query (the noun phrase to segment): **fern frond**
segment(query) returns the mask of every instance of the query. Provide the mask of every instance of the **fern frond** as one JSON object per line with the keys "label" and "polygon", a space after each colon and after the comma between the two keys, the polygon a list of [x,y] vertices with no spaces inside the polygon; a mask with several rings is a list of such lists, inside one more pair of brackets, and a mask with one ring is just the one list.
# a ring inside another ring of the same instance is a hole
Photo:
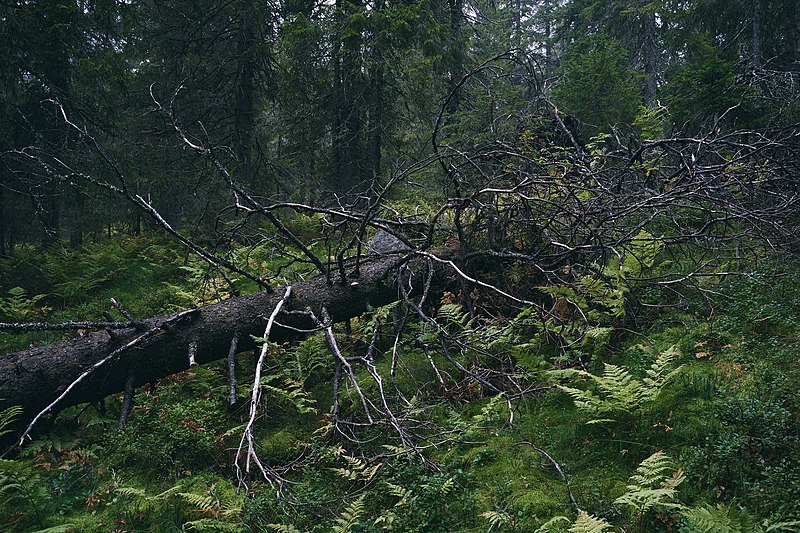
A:
{"label": "fern frond", "polygon": [[383,463],[378,463],[372,465],[361,459],[342,454],[341,456],[345,461],[349,463],[349,468],[329,468],[329,470],[334,472],[346,479],[351,480],[355,480],[360,479],[368,481],[372,479],[377,474],[378,470],[382,467]]}
{"label": "fern frond", "polygon": [[147,498],[153,500],[164,500],[181,490],[182,486],[180,484],[169,488],[162,492],[154,496]]}
{"label": "fern frond", "polygon": [[680,469],[676,469],[672,459],[662,452],[658,451],[642,461],[634,474],[629,479],[626,493],[621,496],[614,501],[615,505],[626,506],[635,510],[641,514],[655,507],[665,508],[667,507],[676,508],[683,507],[673,502],[677,494],[677,487],[684,481],[685,477]]}
{"label": "fern frond", "polygon": [[558,385],[558,388],[570,396],[574,404],[579,411],[592,415],[607,411],[608,406],[600,397],[589,390],[585,390],[561,385]]}
{"label": "fern frond", "polygon": [[708,505],[687,510],[681,514],[691,528],[698,533],[749,533],[755,530],[755,520],[746,511],[738,509],[733,505],[727,506],[723,504],[719,504],[713,507]]}
{"label": "fern frond", "polygon": [[238,518],[242,514],[243,506],[240,502],[229,502],[222,506],[219,512],[220,517],[225,518]]}
{"label": "fern frond", "polygon": [[488,512],[481,513],[480,516],[488,520],[490,525],[489,530],[499,527],[509,525],[512,523],[512,519],[511,515],[505,512],[501,511],[486,511]]}
{"label": "fern frond", "polygon": [[786,521],[772,524],[765,522],[766,529],[764,531],[767,533],[773,531],[784,531],[797,532],[800,528],[800,520],[794,520],[790,521]]}
{"label": "fern frond", "polygon": [[[316,402],[303,388],[302,383],[284,376],[279,376],[274,374],[262,377],[260,384],[263,391],[267,392],[276,399],[284,401],[294,406],[299,413],[316,413],[316,409],[314,406]],[[271,382],[278,380],[279,378],[283,385],[272,385]]]}
{"label": "fern frond", "polygon": [[665,508],[666,507],[679,507],[681,505],[669,502],[676,496],[677,492],[675,489],[669,489],[662,488],[658,489],[645,489],[634,491],[629,491],[615,500],[614,504],[628,506],[636,510],[641,514],[655,507]]}
{"label": "fern frond", "polygon": [[54,526],[44,529],[37,530],[30,533],[67,533],[75,531],[77,526],[73,524],[63,524]]}
{"label": "fern frond", "polygon": [[385,444],[381,446],[390,453],[396,455],[400,455],[408,453],[410,451],[405,446],[399,445],[401,446],[395,445]]}
{"label": "fern frond", "polygon": [[122,496],[138,497],[142,497],[142,498],[146,496],[146,492],[142,489],[131,487],[120,487],[115,489],[116,493]]}
{"label": "fern frond", "polygon": [[606,521],[604,519],[595,517],[581,510],[578,514],[578,518],[576,520],[568,530],[571,533],[602,533],[613,529],[611,525]]}
{"label": "fern frond", "polygon": [[651,366],[646,372],[646,376],[642,381],[645,385],[646,397],[642,399],[650,400],[655,399],[661,391],[667,382],[674,378],[682,369],[683,365],[673,368],[674,363],[676,358],[681,355],[678,346],[674,345],[668,349],[658,354],[655,360]]}
{"label": "fern frond", "polygon": [[5,428],[13,422],[15,418],[22,414],[23,410],[20,406],[15,405],[1,411],[0,412],[0,436],[1,436],[10,432],[11,431]]}
{"label": "fern frond", "polygon": [[337,533],[350,533],[354,525],[365,512],[365,502],[364,504],[365,495],[362,495],[351,503],[335,520],[336,524],[333,527],[333,531]]}
{"label": "fern frond", "polygon": [[176,494],[192,506],[196,511],[205,513],[215,511],[217,511],[217,501],[212,496],[193,493],[180,492]]}
{"label": "fern frond", "polygon": [[460,304],[442,304],[436,315],[437,320],[441,320],[444,324],[451,325],[456,325],[462,328],[465,328],[470,320],[469,315],[465,312]]}
{"label": "fern frond", "polygon": [[661,451],[658,451],[647,458],[643,460],[637,468],[635,474],[630,477],[629,482],[627,486],[628,490],[641,490],[654,487],[662,483],[666,475],[674,470],[674,465],[671,458]]}
{"label": "fern frond", "polygon": [[390,494],[401,499],[395,504],[395,507],[405,505],[409,502],[413,495],[413,491],[404,487],[392,483],[386,482],[386,485]]}
{"label": "fern frond", "polygon": [[430,490],[431,489],[440,497],[446,496],[452,489],[455,485],[455,478],[451,477],[439,486],[436,484],[423,484],[422,488]]}
{"label": "fern frond", "polygon": [[374,319],[380,322],[385,322],[389,317],[393,310],[399,305],[402,300],[398,300],[391,303],[377,308],[374,312]]}
{"label": "fern frond", "polygon": [[449,494],[455,485],[455,477],[451,477],[444,482],[439,490],[439,496],[445,496]]}
{"label": "fern frond", "polygon": [[[552,371],[548,374],[556,378],[571,378],[576,377],[589,379],[595,383],[597,389],[580,389],[563,385],[557,385],[559,389],[569,395],[578,410],[590,415],[611,415],[623,413],[633,413],[656,399],[668,382],[680,371],[682,367],[671,369],[679,350],[674,346],[659,354],[648,370],[645,378],[640,381],[634,378],[628,370],[621,366],[605,363],[602,375],[595,375],[582,370]],[[610,417],[607,416],[601,419],[594,419],[587,423],[594,423],[609,421]]]}
{"label": "fern frond", "polygon": [[534,533],[548,533],[558,526],[557,531],[562,531],[561,527],[558,527],[563,523],[570,524],[571,520],[565,516],[557,516],[550,519],[539,527]]}
{"label": "fern frond", "polygon": [[645,230],[641,230],[624,248],[624,258],[621,270],[625,276],[638,276],[645,270],[653,266],[657,255],[663,246],[663,242]]}

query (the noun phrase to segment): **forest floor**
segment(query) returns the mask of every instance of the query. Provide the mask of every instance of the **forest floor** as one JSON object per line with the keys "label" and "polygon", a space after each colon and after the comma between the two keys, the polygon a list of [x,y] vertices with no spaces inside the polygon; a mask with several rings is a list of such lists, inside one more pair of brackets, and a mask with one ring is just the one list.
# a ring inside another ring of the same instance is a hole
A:
{"label": "forest floor", "polygon": [[[454,368],[445,376],[454,385],[442,391],[419,339],[419,327],[401,340],[405,357],[397,375],[398,388],[408,391],[405,419],[422,421],[415,432],[426,432],[425,462],[402,446],[387,424],[362,429],[357,442],[330,437],[334,366],[320,332],[295,345],[275,346],[262,381],[265,399],[256,433],[259,455],[288,482],[282,491],[256,478],[247,489],[238,486],[232,465],[244,422],[240,413],[229,413],[225,363],[194,368],[138,390],[126,427],[117,429],[121,394],[98,405],[72,406],[46,422],[17,458],[0,460],[0,529],[4,531],[401,531],[405,532],[496,531],[799,531],[800,522],[800,264],[771,257],[754,266],[752,275],[707,280],[705,298],[686,308],[641,309],[635,320],[602,328],[568,354],[555,354],[520,331],[513,339],[484,349],[508,352],[522,372],[533,375],[544,390],[509,401],[459,377]],[[27,248],[0,262],[0,321],[99,319],[113,296],[139,318],[182,309],[228,295],[205,276],[206,270],[156,238],[121,238],[77,249],[41,253]],[[357,354],[371,333],[373,317],[393,309],[377,310],[337,332],[347,353]],[[8,353],[35,343],[60,341],[62,333],[0,334],[0,351]],[[255,358],[246,352],[237,358],[239,395],[248,395]],[[358,419],[359,400],[350,387],[342,386],[338,394],[342,412]],[[476,327],[456,307],[448,308],[450,326],[468,336]],[[375,359],[376,369],[389,375],[389,334]],[[366,395],[375,390],[365,370],[360,376]]]}

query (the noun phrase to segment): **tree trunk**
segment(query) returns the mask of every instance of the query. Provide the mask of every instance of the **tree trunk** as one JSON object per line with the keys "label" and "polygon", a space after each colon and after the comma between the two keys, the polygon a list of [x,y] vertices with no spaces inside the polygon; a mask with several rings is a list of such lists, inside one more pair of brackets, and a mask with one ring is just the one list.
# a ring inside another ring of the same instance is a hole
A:
{"label": "tree trunk", "polygon": [[49,191],[47,195],[41,199],[41,204],[42,237],[41,242],[42,248],[46,248],[58,242],[60,238],[60,213],[61,201],[59,187],[57,186],[51,191]]}
{"label": "tree trunk", "polygon": [[0,182],[0,257],[6,256],[6,231],[5,208],[4,186]]}
{"label": "tree trunk", "polygon": [[362,182],[362,164],[364,160],[362,145],[362,112],[360,102],[361,89],[358,77],[362,67],[360,52],[362,41],[361,35],[348,26],[350,17],[360,4],[360,0],[336,0],[336,14],[338,31],[334,38],[333,75],[333,95],[332,152],[334,187],[338,192],[347,192],[354,189],[360,189]]}
{"label": "tree trunk", "polygon": [[[135,339],[145,331],[156,328],[157,332],[136,347],[120,353],[119,357],[94,370],[60,402],[56,410],[79,403],[98,401],[108,395],[123,391],[131,369],[135,374],[135,385],[139,386],[190,368],[188,346],[196,342],[196,363],[201,364],[227,357],[233,335],[239,335],[238,351],[245,351],[255,347],[251,335],[262,337],[268,316],[283,296],[283,289],[239,297],[201,308],[179,320],[169,323],[176,315],[162,316],[144,320],[140,329],[117,330],[113,337],[105,331],[90,333],[82,337],[52,345],[32,348],[3,356],[0,368],[0,411],[13,405],[21,405],[25,411],[22,420],[28,421],[54,400],[87,369],[120,347]],[[362,263],[358,282],[345,285],[328,283],[322,276],[293,285],[292,297],[284,306],[284,311],[302,311],[310,307],[319,317],[321,308],[326,307],[334,322],[340,322],[364,313],[368,304],[374,308],[399,299],[394,277],[396,270],[403,262],[403,257],[396,255]],[[301,329],[311,329],[314,325],[306,315],[281,312],[279,323]],[[282,327],[275,327],[270,337],[274,341],[284,341],[301,337],[302,333]],[[412,283],[418,285],[423,275],[424,263],[413,260],[407,265],[417,274]],[[439,255],[447,258],[447,251]]]}
{"label": "tree trunk", "polygon": [[762,21],[763,11],[762,0],[753,0],[752,40],[752,49],[754,65],[756,68],[760,68],[762,64],[762,52],[761,48],[762,38]]}
{"label": "tree trunk", "polygon": [[235,123],[234,150],[238,167],[237,178],[240,183],[250,184],[253,176],[252,153],[254,105],[255,45],[253,22],[255,15],[250,7],[250,2],[246,0],[239,5],[239,21],[240,25],[237,46],[237,68],[235,90]]}
{"label": "tree trunk", "polygon": [[76,248],[83,244],[83,234],[85,207],[85,198],[80,190],[75,189],[68,192],[72,197],[72,201],[68,203],[69,223],[69,247]]}
{"label": "tree trunk", "polygon": [[657,60],[656,33],[657,29],[656,22],[656,14],[653,12],[645,12],[643,23],[644,31],[643,54],[644,63],[645,83],[643,94],[643,102],[646,108],[652,108],[656,98],[658,86],[657,73]]}
{"label": "tree trunk", "polygon": [[383,57],[381,51],[376,49],[373,53],[373,64],[370,74],[369,116],[367,148],[367,162],[366,169],[372,184],[377,189],[381,171],[381,159],[383,128],[384,86],[384,72]]}
{"label": "tree trunk", "polygon": [[[462,39],[462,28],[463,20],[464,0],[448,0],[449,13],[450,17],[450,29],[449,48],[448,53],[450,61],[449,70],[449,83],[451,90],[455,90],[456,87],[464,73],[464,43]],[[460,104],[460,95],[457,91],[450,100],[447,111],[450,113],[456,113]]]}

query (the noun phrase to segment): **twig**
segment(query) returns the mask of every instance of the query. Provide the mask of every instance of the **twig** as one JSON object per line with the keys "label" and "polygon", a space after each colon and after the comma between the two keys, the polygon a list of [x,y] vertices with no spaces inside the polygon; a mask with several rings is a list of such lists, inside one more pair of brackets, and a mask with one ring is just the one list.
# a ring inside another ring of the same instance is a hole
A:
{"label": "twig", "polygon": [[119,321],[72,321],[60,323],[0,323],[0,330],[19,331],[65,331],[87,329],[105,329],[109,330],[130,328],[134,327],[139,328],[143,325],[143,322],[137,321],[117,322]]}
{"label": "twig", "polygon": [[127,419],[131,409],[134,392],[135,376],[135,372],[131,369],[128,373],[125,384],[124,397],[119,416],[118,429],[123,429],[127,421]]}
{"label": "twig", "polygon": [[359,385],[351,365],[343,355],[339,347],[334,334],[331,319],[326,308],[324,306],[321,313],[324,321],[321,321],[309,310],[312,320],[319,326],[324,328],[326,340],[328,346],[335,358],[339,361],[345,369],[356,392],[359,397],[368,420],[370,424],[374,423],[367,401]]}
{"label": "twig", "polygon": [[[251,462],[256,464],[266,480],[274,487],[274,480],[282,487],[285,481],[271,469],[263,465],[257,455],[255,447],[254,427],[261,395],[261,375],[264,363],[269,351],[269,337],[275,321],[283,306],[287,303],[291,296],[292,286],[288,285],[282,298],[275,306],[267,322],[263,336],[264,340],[256,366],[250,402],[250,409],[248,421],[237,449],[235,466],[240,484],[247,485],[246,480],[250,478],[251,468]],[[241,469],[240,462],[243,446],[247,442],[244,473]]]}
{"label": "twig", "polygon": [[189,367],[191,368],[197,365],[196,358],[197,351],[198,347],[198,342],[195,340],[191,340],[188,346],[188,357]]}
{"label": "twig", "polygon": [[569,481],[560,464],[550,455],[544,450],[534,444],[530,441],[523,441],[516,444],[521,445],[527,445],[533,448],[538,453],[550,461],[564,482],[567,490],[569,500],[572,506],[578,511],[580,508],[572,493]]}
{"label": "twig", "polygon": [[112,304],[127,320],[132,321],[134,320],[130,312],[127,311],[115,298],[111,298],[110,300]]}
{"label": "twig", "polygon": [[238,331],[234,333],[231,341],[227,360],[228,368],[229,390],[229,405],[234,406],[237,402],[235,375],[235,357],[238,345],[239,335]]}

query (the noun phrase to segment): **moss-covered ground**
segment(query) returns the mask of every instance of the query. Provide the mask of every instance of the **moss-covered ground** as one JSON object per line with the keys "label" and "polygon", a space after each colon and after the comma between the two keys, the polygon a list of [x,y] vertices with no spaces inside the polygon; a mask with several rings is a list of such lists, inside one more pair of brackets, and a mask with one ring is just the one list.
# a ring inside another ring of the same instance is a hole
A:
{"label": "moss-covered ground", "polygon": [[[565,369],[581,367],[536,351],[533,342],[515,353],[542,390],[510,401],[468,384],[440,391],[417,325],[401,341],[404,355],[395,377],[399,389],[416,393],[408,399],[407,420],[415,420],[428,463],[402,449],[388,424],[358,431],[358,441],[331,437],[333,359],[319,334],[295,345],[276,347],[265,371],[270,378],[256,433],[259,455],[288,482],[282,490],[256,477],[248,487],[239,486],[233,466],[243,424],[242,415],[228,412],[226,370],[222,364],[193,369],[137,391],[134,409],[124,430],[116,429],[121,397],[108,397],[103,405],[81,405],[67,409],[41,426],[37,437],[17,458],[0,460],[0,528],[4,531],[401,531],[408,532],[573,530],[657,531],[795,531],[800,529],[800,280],[800,264],[770,262],[754,267],[755,275],[715,280],[709,298],[695,309],[670,309],[638,314],[635,328],[623,327],[582,363],[598,380]],[[113,296],[140,318],[227,296],[225,287],[168,245],[150,238],[125,238],[73,250],[43,254],[22,250],[0,264],[0,313],[3,320],[99,319]],[[659,451],[669,459],[669,471],[651,472],[650,487],[632,488],[631,476]],[[64,334],[1,334],[0,348],[7,353],[35,342],[57,342]],[[373,323],[369,316],[353,323],[350,336],[341,330],[343,348],[357,356]],[[611,365],[646,392],[615,392],[603,372]],[[241,353],[237,363],[240,396],[248,394],[254,357]],[[660,353],[675,354],[662,370],[673,373],[663,383],[646,379]],[[342,411],[356,418],[360,403],[343,381],[339,398]],[[382,375],[389,375],[391,336],[388,331],[374,363]],[[455,384],[460,378],[439,353],[428,354]],[[365,395],[375,395],[378,386],[360,369]],[[590,393],[596,404],[579,405],[582,393]],[[592,527],[588,515],[605,522]],[[269,264],[255,253],[249,260]],[[560,386],[584,392],[571,394]]]}

